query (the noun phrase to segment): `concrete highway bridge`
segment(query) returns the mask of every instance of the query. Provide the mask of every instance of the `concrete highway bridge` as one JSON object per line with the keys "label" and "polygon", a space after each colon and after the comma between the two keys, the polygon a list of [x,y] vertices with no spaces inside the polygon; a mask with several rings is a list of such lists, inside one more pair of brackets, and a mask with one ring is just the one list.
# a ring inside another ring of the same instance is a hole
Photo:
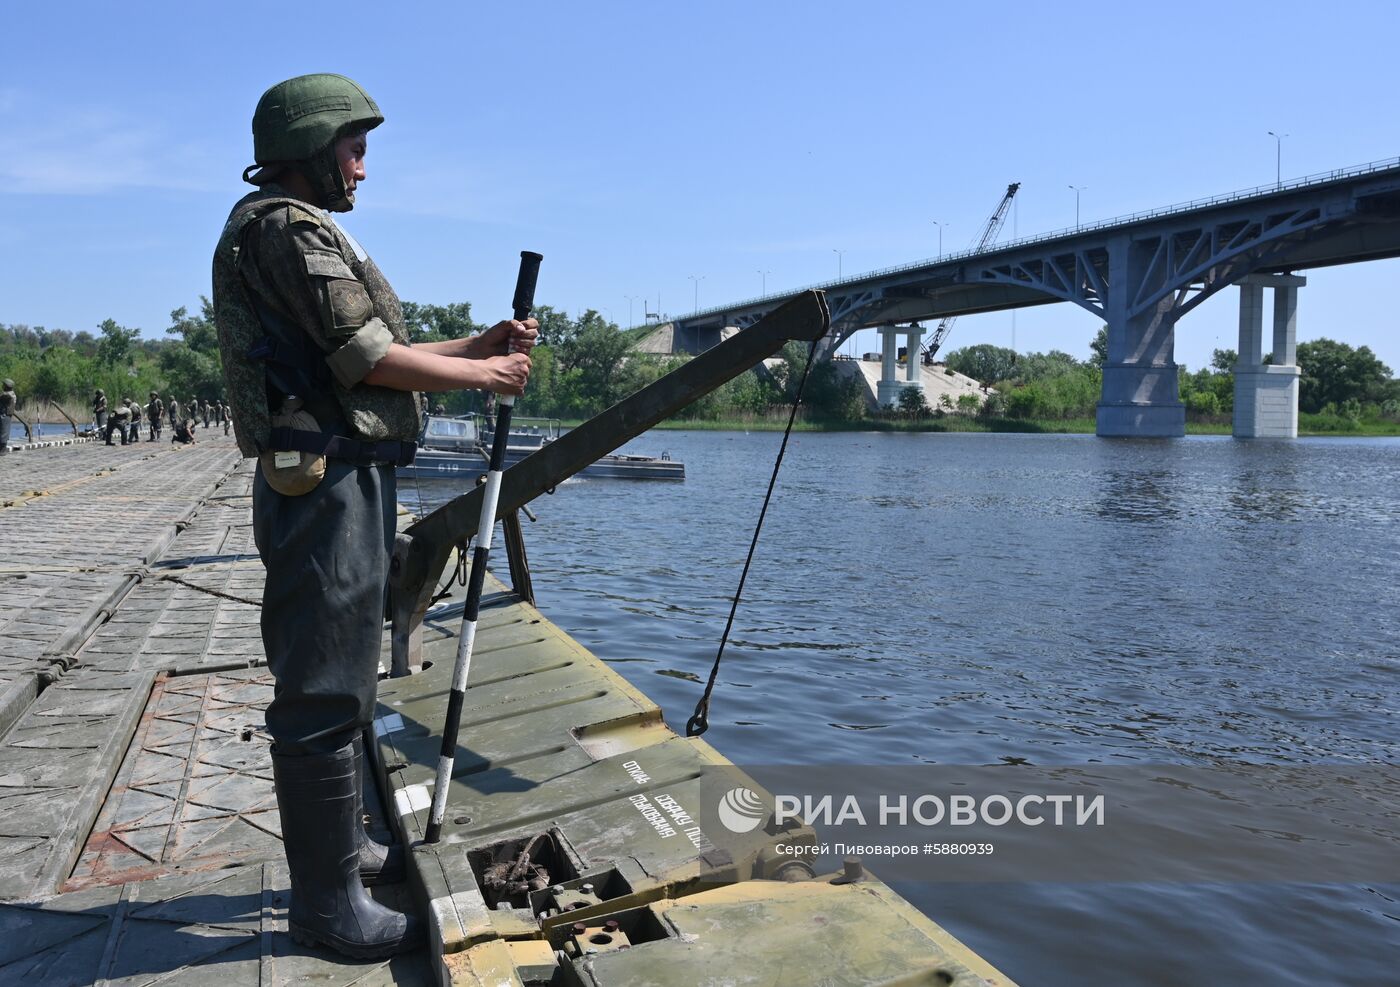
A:
{"label": "concrete highway bridge", "polygon": [[[1103,319],[1108,328],[1108,352],[1096,427],[1100,436],[1179,436],[1184,434],[1184,411],[1178,393],[1173,337],[1177,321],[1210,297],[1232,284],[1240,288],[1240,334],[1235,379],[1234,433],[1241,437],[1296,437],[1299,370],[1296,364],[1296,299],[1307,269],[1400,256],[1400,159],[1391,159],[1113,219],[815,285],[827,292],[833,331],[821,344],[821,355],[829,358],[849,335],[864,328],[882,329],[884,360],[881,400],[903,387],[921,386],[912,367],[901,381],[893,357],[900,335],[907,337],[908,353],[918,354],[925,320],[1061,302],[1078,304]],[[727,327],[745,328],[795,293],[787,292],[702,310],[672,321],[672,335],[676,351],[700,352],[717,342]],[[1269,363],[1265,364],[1264,289],[1275,292]]]}

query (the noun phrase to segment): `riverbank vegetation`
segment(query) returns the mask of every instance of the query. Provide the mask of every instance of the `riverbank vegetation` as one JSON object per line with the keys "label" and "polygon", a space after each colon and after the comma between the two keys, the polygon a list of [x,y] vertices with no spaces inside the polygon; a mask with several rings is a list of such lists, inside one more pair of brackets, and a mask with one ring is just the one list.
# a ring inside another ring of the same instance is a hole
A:
{"label": "riverbank vegetation", "polygon": [[64,412],[80,423],[90,422],[94,390],[103,389],[111,407],[127,397],[145,404],[149,391],[156,390],[164,400],[174,396],[184,403],[190,396],[210,400],[224,396],[216,333],[208,300],[203,298],[199,315],[191,315],[185,307],[174,310],[164,339],[143,339],[139,329],[121,326],[113,319],[104,320],[94,332],[16,325],[0,326],[0,375],[14,380],[21,402],[21,413],[32,420],[61,421]]}
{"label": "riverbank vegetation", "polygon": [[[929,403],[920,391],[905,391],[897,407],[869,410],[862,377],[840,361],[818,363],[808,372],[799,417],[800,428],[950,431],[1092,432],[1106,355],[1106,331],[1101,329],[1083,358],[1065,352],[1021,353],[985,343],[948,352],[946,367],[983,383],[983,393]],[[21,325],[0,326],[0,376],[13,378],[29,419],[56,420],[55,404],[81,422],[89,420],[92,391],[103,388],[111,404],[126,396],[144,401],[150,390],[181,399],[224,397],[210,300],[201,298],[197,314],[184,307],[175,309],[161,339],[148,339],[108,318],[92,331],[51,330]],[[530,387],[517,404],[518,413],[580,422],[681,365],[686,357],[639,354],[633,350],[639,334],[624,332],[592,309],[575,318],[548,306],[540,306],[541,344],[534,351]],[[1321,338],[1300,344],[1300,430],[1306,434],[1400,435],[1400,380],[1367,348]],[[793,343],[763,367],[741,375],[675,415],[670,425],[695,428],[783,428],[806,366],[806,347]],[[1179,395],[1186,408],[1188,432],[1230,433],[1235,352],[1217,349],[1208,368],[1179,368]],[[473,320],[469,302],[440,305],[403,302],[405,321],[414,342],[459,338],[487,328]],[[482,409],[482,395],[472,392],[435,395],[432,401],[452,414]]]}

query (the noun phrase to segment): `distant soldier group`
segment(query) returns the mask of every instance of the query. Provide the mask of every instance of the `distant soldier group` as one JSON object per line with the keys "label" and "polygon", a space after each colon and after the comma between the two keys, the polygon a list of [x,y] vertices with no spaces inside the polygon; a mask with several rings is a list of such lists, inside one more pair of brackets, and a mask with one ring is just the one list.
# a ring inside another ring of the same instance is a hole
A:
{"label": "distant soldier group", "polygon": [[211,423],[222,424],[227,435],[232,418],[227,405],[220,400],[211,401],[192,398],[183,405],[172,393],[167,404],[156,391],[149,392],[149,401],[143,406],[138,402],[125,397],[119,406],[110,410],[104,390],[96,389],[92,407],[96,433],[104,438],[107,445],[115,445],[118,437],[122,445],[140,442],[140,428],[143,418],[148,428],[148,442],[155,442],[161,439],[168,416],[172,434],[171,442],[186,444],[194,443],[194,431],[200,420],[207,430]]}
{"label": "distant soldier group", "polygon": [[[140,443],[142,422],[147,425],[147,442],[161,441],[168,415],[172,431],[172,442],[192,443],[197,422],[202,421],[205,428],[221,424],[225,435],[230,434],[232,415],[228,404],[219,399],[199,401],[193,398],[183,407],[172,393],[167,404],[155,390],[149,391],[149,399],[145,405],[125,397],[118,406],[110,409],[104,390],[97,388],[92,401],[93,434],[104,439],[107,445]],[[8,454],[13,421],[19,420],[27,432],[30,426],[19,418],[16,409],[18,399],[13,381],[5,379],[0,387],[0,455]]]}

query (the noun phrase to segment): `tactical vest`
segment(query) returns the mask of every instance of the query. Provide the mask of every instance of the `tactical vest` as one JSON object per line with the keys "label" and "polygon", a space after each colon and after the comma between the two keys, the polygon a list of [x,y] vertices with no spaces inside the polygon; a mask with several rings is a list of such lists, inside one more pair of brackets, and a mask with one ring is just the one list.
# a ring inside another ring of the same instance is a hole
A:
{"label": "tactical vest", "polygon": [[[276,191],[262,190],[244,197],[234,207],[218,241],[213,262],[214,315],[218,333],[224,378],[239,451],[248,458],[269,450],[272,410],[268,406],[267,365],[249,354],[270,334],[257,315],[255,304],[238,269],[243,236],[248,226],[280,207],[292,205],[305,209],[308,203]],[[362,383],[347,389],[332,378],[325,380],[325,388],[332,392],[352,433],[350,437],[366,441],[414,442],[420,429],[416,394]],[[342,230],[334,222],[327,222],[345,263],[367,289],[375,316],[380,318],[398,343],[409,344],[399,300],[373,261],[356,250]]]}

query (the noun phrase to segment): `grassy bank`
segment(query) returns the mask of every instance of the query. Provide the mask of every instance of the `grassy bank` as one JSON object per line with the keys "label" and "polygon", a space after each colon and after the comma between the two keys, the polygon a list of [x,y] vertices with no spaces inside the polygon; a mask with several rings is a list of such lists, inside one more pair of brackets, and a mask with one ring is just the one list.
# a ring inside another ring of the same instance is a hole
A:
{"label": "grassy bank", "polygon": [[1340,415],[1316,414],[1301,413],[1299,417],[1299,435],[1323,436],[1329,435],[1378,436],[1400,436],[1400,422],[1383,419],[1356,419]]}

